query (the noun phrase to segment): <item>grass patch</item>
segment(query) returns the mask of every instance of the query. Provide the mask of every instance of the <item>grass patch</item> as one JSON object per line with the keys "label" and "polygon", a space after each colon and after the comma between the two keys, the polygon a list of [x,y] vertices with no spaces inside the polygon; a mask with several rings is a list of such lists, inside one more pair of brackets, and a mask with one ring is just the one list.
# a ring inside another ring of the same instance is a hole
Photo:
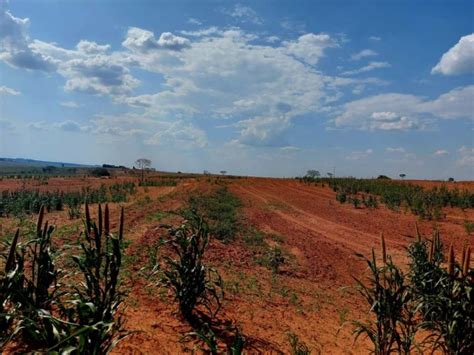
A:
{"label": "grass patch", "polygon": [[194,195],[190,197],[188,202],[190,210],[196,210],[205,218],[209,225],[210,234],[216,238],[225,242],[232,241],[238,233],[241,227],[238,216],[241,205],[240,199],[234,195],[225,187],[221,187],[210,194],[203,195],[205,194]]}

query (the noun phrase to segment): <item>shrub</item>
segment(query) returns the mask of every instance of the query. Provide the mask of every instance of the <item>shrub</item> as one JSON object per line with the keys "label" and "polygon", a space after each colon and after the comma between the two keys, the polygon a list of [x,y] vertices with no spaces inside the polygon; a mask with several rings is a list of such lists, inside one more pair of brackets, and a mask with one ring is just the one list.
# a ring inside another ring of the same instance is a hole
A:
{"label": "shrub", "polygon": [[268,255],[268,259],[269,265],[271,269],[274,274],[277,274],[281,265],[285,263],[285,259],[280,248],[278,247],[274,247],[269,251]]}
{"label": "shrub", "polygon": [[338,192],[336,195],[336,200],[342,204],[346,202],[347,200],[347,196],[345,192]]}

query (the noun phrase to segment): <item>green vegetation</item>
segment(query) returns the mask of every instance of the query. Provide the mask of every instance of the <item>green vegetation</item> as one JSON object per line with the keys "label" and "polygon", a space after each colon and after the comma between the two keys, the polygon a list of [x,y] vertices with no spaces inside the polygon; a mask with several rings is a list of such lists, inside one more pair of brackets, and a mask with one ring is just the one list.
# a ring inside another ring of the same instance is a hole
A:
{"label": "green vegetation", "polygon": [[[445,259],[438,231],[431,240],[423,240],[419,234],[416,241],[410,245],[408,252],[410,260],[409,274],[405,274],[395,265],[390,257],[386,255],[384,243],[382,239],[382,265],[377,264],[374,251],[371,260],[367,260],[370,273],[368,285],[358,280],[360,291],[366,300],[374,317],[366,322],[358,321],[354,322],[356,339],[361,335],[366,335],[373,345],[375,354],[389,354],[393,352],[407,354],[415,350],[422,352],[427,350],[436,351],[440,350],[446,354],[472,354],[474,350],[474,306],[473,271],[470,267],[470,248],[463,249],[461,264],[456,263],[452,245],[450,249],[446,268],[442,267]],[[423,330],[427,335],[420,343],[415,336],[419,330]]]}
{"label": "green vegetation", "polygon": [[147,180],[141,181],[139,182],[139,186],[149,186],[153,187],[170,186],[177,186],[177,181],[173,179],[161,179],[159,180]]}
{"label": "green vegetation", "polygon": [[194,312],[197,306],[202,306],[209,311],[211,317],[215,317],[221,306],[221,301],[223,297],[223,284],[220,276],[216,270],[207,266],[203,262],[203,257],[209,241],[209,229],[203,218],[195,213],[189,213],[187,216],[187,222],[177,228],[169,227],[166,243],[171,246],[175,253],[174,257],[164,257],[167,265],[163,280],[165,284],[173,290],[183,317],[192,323],[196,321]]}
{"label": "green vegetation", "polygon": [[446,186],[436,187],[429,189],[425,189],[419,185],[382,178],[372,179],[340,178],[314,178],[306,176],[298,180],[307,183],[327,183],[336,193],[336,199],[341,203],[350,202],[357,208],[360,204],[360,196],[362,193],[362,204],[369,208],[376,208],[379,201],[392,210],[398,210],[405,208],[424,219],[439,219],[442,215],[442,208],[447,206],[454,207],[458,207],[463,209],[474,208],[474,194],[466,190],[453,189],[449,190]]}
{"label": "green vegetation", "polygon": [[204,217],[209,224],[209,232],[214,237],[225,242],[228,242],[234,239],[240,228],[238,213],[241,206],[241,201],[235,196],[225,187],[222,187],[210,194],[200,194],[189,197],[189,206],[191,210],[195,210]]}
{"label": "green vegetation", "polygon": [[288,336],[288,340],[290,344],[291,352],[292,355],[309,355],[311,352],[309,348],[305,343],[301,341],[297,335],[291,332],[290,332],[286,335]]}
{"label": "green vegetation", "polygon": [[[122,252],[121,245],[123,238],[123,209],[121,214],[119,232],[117,238],[110,233],[109,212],[107,205],[103,216],[99,205],[98,225],[90,219],[89,209],[86,204],[86,215],[84,240],[81,244],[82,255],[72,256],[77,269],[68,275],[63,275],[56,266],[57,254],[53,249],[52,238],[54,228],[43,222],[45,208],[41,206],[36,229],[36,238],[22,243],[18,229],[10,244],[6,246],[7,253],[0,256],[5,259],[4,268],[0,273],[0,346],[13,340],[21,346],[20,352],[46,352],[92,354],[106,354],[127,334],[123,330],[123,321],[119,309],[123,301],[124,295],[119,289]],[[75,275],[73,284],[66,284],[67,279]],[[82,276],[83,280],[79,283],[76,278]]]}
{"label": "green vegetation", "polygon": [[0,216],[19,216],[23,214],[39,213],[41,205],[45,207],[47,212],[63,210],[65,205],[70,209],[70,218],[76,218],[78,214],[77,211],[80,205],[86,202],[91,203],[122,202],[126,201],[129,194],[134,194],[136,190],[134,182],[126,182],[124,183],[118,183],[107,185],[102,185],[98,188],[94,189],[89,187],[82,188],[82,191],[70,192],[62,192],[58,191],[52,192],[41,192],[32,190],[4,191],[0,192]]}

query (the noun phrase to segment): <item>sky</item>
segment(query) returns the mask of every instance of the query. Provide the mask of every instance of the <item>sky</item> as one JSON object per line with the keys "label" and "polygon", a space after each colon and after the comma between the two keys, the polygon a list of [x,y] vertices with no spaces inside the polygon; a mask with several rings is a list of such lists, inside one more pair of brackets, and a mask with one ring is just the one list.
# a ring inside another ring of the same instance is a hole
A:
{"label": "sky", "polygon": [[300,176],[310,169],[319,170],[323,175],[335,169],[337,175],[364,177],[406,174],[407,178],[442,179],[474,179],[474,3],[470,1],[381,0],[377,1],[195,1],[93,0],[47,1],[0,0],[0,157],[16,157],[90,164],[122,164],[131,167],[137,158],[149,158],[157,170],[194,172],[226,170],[230,174],[285,177]]}

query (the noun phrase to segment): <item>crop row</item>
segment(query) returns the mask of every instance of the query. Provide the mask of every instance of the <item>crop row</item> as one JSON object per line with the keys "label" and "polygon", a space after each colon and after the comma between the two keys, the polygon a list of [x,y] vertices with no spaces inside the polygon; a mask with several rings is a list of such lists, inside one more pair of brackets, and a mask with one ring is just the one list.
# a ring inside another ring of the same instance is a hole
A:
{"label": "crop row", "polygon": [[65,192],[60,191],[48,192],[42,192],[34,190],[27,190],[25,189],[14,191],[5,190],[0,193],[0,216],[18,216],[24,214],[38,213],[41,207],[44,206],[48,212],[63,210],[65,206],[72,208],[76,208],[86,202],[90,203],[121,202],[127,201],[128,195],[136,193],[136,185],[132,182],[126,182],[107,185],[102,184],[99,188],[84,187],[81,191]]}
{"label": "crop row", "polygon": [[436,187],[426,189],[421,186],[410,183],[401,182],[379,179],[334,178],[319,178],[303,177],[301,181],[327,184],[337,193],[336,197],[342,203],[348,201],[355,201],[364,194],[369,195],[373,195],[379,197],[379,201],[392,210],[398,210],[402,208],[408,209],[414,214],[427,219],[437,219],[441,217],[441,209],[444,207],[458,207],[463,209],[474,208],[474,193],[467,190],[460,190],[456,188],[450,190],[446,186]]}

